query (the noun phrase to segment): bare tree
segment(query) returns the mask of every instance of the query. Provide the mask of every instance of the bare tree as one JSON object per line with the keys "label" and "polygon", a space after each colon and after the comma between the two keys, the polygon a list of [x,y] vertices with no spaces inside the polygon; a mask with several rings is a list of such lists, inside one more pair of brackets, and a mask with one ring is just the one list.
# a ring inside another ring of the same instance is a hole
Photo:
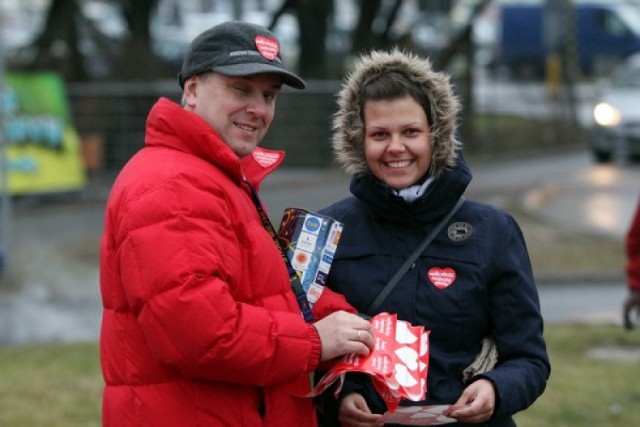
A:
{"label": "bare tree", "polygon": [[[455,76],[458,80],[458,86],[466,107],[463,111],[462,126],[461,132],[471,139],[474,131],[472,127],[473,105],[473,59],[475,48],[473,44],[473,26],[476,19],[492,2],[491,0],[479,0],[474,6],[468,22],[457,32],[450,37],[447,45],[437,52],[429,52],[429,56],[434,60],[434,68],[439,69],[448,69],[455,59],[462,57],[466,66],[462,75]],[[392,46],[399,46],[411,50],[420,50],[408,40],[395,39],[391,31],[404,0],[395,0],[390,6],[385,8],[381,0],[361,0],[360,14],[357,26],[352,35],[352,53],[356,53],[374,48],[388,48]],[[447,13],[452,8],[451,2],[445,2],[438,0],[423,0],[419,2],[419,8]]]}
{"label": "bare tree", "polygon": [[352,34],[352,40],[351,47],[352,53],[356,53],[365,50],[378,46],[380,41],[373,31],[373,24],[380,11],[382,3],[381,0],[360,0],[360,13],[357,25]]}
{"label": "bare tree", "polygon": [[66,80],[78,81],[85,80],[89,77],[84,66],[83,57],[79,48],[79,34],[78,19],[80,12],[77,0],[52,0],[47,13],[46,23],[42,31],[36,38],[32,44],[23,50],[29,51],[26,56],[33,58],[23,65],[28,70],[55,70],[61,73]]}
{"label": "bare tree", "polygon": [[120,80],[141,80],[152,79],[171,74],[168,65],[152,50],[151,25],[152,15],[158,4],[158,0],[141,1],[137,0],[120,0],[121,12],[128,29],[128,36],[122,43],[119,54],[115,60],[112,74],[112,78]]}
{"label": "bare tree", "polygon": [[150,30],[151,17],[159,0],[138,1],[134,0],[119,0],[118,5],[123,19],[128,29],[126,36],[116,39],[101,32],[93,21],[85,16],[82,8],[83,0],[52,0],[46,12],[45,23],[41,32],[30,45],[22,49],[11,65],[17,69],[34,70],[51,70],[60,73],[65,81],[83,81],[95,79],[109,79],[124,80],[157,78],[175,74],[162,59],[153,52]]}
{"label": "bare tree", "polygon": [[465,107],[462,111],[461,130],[462,135],[465,140],[474,140],[476,132],[473,125],[473,119],[475,112],[473,108],[474,104],[473,94],[474,68],[474,61],[475,47],[473,41],[473,25],[477,18],[492,2],[492,0],[479,0],[475,5],[466,24],[456,33],[451,37],[447,45],[439,52],[435,56],[434,64],[437,69],[445,69],[449,67],[454,59],[460,56],[463,57],[465,65],[463,74],[458,76],[458,86],[461,96],[464,101]]}
{"label": "bare tree", "polygon": [[279,9],[274,13],[269,29],[273,30],[281,16],[288,11],[294,12],[297,16],[298,21],[300,54],[298,61],[298,71],[305,78],[326,78],[328,71],[326,67],[327,51],[326,46],[327,26],[329,17],[333,12],[333,2],[325,0],[285,0]]}
{"label": "bare tree", "polygon": [[404,4],[404,0],[396,0],[386,7],[381,0],[360,0],[361,11],[357,25],[352,35],[352,53],[356,53],[369,50],[375,48],[388,48],[394,45],[402,45],[411,49],[411,42],[406,39],[405,35],[397,36],[392,30],[397,19],[401,8]]}

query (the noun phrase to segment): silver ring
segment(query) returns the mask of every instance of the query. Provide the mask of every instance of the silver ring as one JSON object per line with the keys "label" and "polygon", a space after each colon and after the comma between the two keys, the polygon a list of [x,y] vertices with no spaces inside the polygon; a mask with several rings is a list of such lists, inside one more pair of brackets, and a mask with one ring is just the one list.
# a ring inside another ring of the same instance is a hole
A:
{"label": "silver ring", "polygon": [[357,330],[357,334],[356,341],[361,341],[361,332],[362,332],[361,330]]}

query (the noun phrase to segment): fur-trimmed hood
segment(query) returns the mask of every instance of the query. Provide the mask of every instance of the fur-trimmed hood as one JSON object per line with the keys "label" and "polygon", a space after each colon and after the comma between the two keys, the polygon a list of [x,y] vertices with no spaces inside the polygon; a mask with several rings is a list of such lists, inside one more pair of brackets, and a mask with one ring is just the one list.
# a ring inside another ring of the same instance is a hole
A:
{"label": "fur-trimmed hood", "polygon": [[419,84],[429,100],[431,109],[427,114],[431,116],[430,130],[433,143],[433,161],[428,175],[435,178],[439,177],[443,170],[454,166],[461,146],[460,142],[457,138],[457,119],[460,108],[460,102],[453,92],[448,75],[434,71],[429,60],[396,49],[390,52],[377,51],[361,56],[355,66],[355,71],[348,75],[337,98],[338,110],[334,116],[332,143],[335,157],[348,174],[360,177],[371,174],[364,155],[364,127],[362,112],[364,100],[361,95],[363,85],[372,80],[377,76],[392,71],[406,74]]}

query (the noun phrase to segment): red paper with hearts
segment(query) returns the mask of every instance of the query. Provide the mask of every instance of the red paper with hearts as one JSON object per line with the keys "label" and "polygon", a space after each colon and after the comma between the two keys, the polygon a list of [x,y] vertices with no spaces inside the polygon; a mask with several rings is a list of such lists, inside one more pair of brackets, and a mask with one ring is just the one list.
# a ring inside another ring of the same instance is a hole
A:
{"label": "red paper with hearts", "polygon": [[429,332],[421,326],[413,326],[407,322],[397,319],[397,314],[381,313],[371,319],[375,340],[375,348],[368,356],[348,355],[338,362],[334,366],[317,385],[311,395],[318,395],[336,381],[340,381],[336,394],[340,391],[345,373],[350,372],[357,372],[369,374],[376,389],[386,403],[389,411],[393,412],[398,406],[401,399],[416,401],[425,400],[427,388],[426,382],[429,360]]}

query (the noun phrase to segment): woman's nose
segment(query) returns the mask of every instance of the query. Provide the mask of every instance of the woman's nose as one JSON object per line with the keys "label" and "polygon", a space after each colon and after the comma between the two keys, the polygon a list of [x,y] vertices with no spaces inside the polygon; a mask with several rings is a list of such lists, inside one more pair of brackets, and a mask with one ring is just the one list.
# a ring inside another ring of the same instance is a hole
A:
{"label": "woman's nose", "polygon": [[403,151],[405,147],[403,140],[401,136],[401,135],[396,134],[392,134],[389,142],[388,149],[390,151]]}

